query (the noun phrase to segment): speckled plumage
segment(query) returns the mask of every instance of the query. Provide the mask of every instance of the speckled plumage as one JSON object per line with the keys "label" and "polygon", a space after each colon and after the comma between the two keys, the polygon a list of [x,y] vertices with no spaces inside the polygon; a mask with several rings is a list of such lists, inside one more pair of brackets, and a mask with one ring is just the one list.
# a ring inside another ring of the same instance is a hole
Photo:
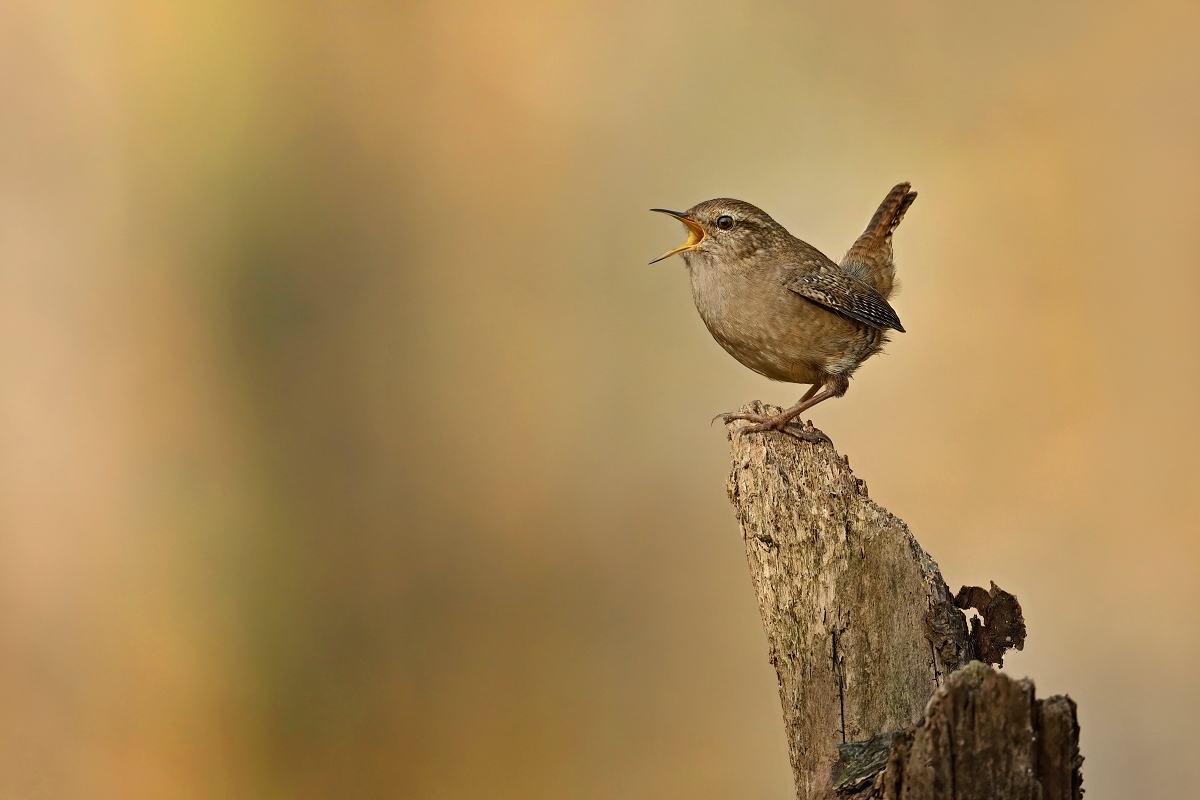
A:
{"label": "speckled plumage", "polygon": [[814,385],[796,406],[775,417],[751,420],[757,424],[741,430],[783,429],[798,413],[827,398],[844,395],[853,372],[887,342],[886,330],[904,330],[888,300],[896,284],[890,236],[916,196],[907,183],[896,186],[884,200],[865,231],[839,264],[795,237],[764,212],[749,203],[728,198],[705,201],[684,212],[670,212],[693,232],[688,244],[671,252],[681,253],[688,268],[695,305],[713,338],[743,365],[774,380]]}

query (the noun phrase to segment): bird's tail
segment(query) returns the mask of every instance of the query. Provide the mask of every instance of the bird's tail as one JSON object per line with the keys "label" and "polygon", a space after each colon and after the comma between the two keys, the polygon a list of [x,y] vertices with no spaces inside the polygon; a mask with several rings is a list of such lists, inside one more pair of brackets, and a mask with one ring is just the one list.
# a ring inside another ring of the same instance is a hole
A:
{"label": "bird's tail", "polygon": [[906,182],[894,187],[883,200],[864,232],[842,260],[841,265],[843,269],[871,285],[886,299],[892,294],[896,286],[891,237],[908,208],[917,197],[917,193],[911,190],[910,184]]}

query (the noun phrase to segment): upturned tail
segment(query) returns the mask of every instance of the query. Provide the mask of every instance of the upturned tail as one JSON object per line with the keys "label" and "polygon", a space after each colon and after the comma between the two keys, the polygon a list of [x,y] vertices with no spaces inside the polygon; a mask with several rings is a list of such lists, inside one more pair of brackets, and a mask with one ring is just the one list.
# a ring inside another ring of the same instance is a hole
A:
{"label": "upturned tail", "polygon": [[884,199],[865,230],[841,261],[842,269],[874,287],[885,299],[890,297],[896,286],[892,244],[892,234],[917,195],[906,181],[894,187]]}

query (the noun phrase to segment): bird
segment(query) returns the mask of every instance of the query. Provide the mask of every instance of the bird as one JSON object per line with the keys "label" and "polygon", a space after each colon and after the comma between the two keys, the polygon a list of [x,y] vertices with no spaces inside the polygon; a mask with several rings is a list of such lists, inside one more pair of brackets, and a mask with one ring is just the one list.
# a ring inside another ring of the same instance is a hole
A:
{"label": "bird", "polygon": [[894,231],[917,196],[907,181],[893,187],[840,264],[791,234],[764,211],[744,201],[724,197],[699,203],[686,211],[650,209],[677,219],[688,231],[688,240],[650,263],[681,254],[689,274],[693,299],[703,322],[717,343],[743,365],[772,380],[811,385],[796,404],[776,414],[742,412],[717,415],[726,423],[745,419],[740,434],[778,430],[804,440],[826,439],[822,433],[793,423],[801,413],[826,400],[845,395],[854,372],[889,341],[889,331],[906,332],[889,300],[896,288],[892,241]]}

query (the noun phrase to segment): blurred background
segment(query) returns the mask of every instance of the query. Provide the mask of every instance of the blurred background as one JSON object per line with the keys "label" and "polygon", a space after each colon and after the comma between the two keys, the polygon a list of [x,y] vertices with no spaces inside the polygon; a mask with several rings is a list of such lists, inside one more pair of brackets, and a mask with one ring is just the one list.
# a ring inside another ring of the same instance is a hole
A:
{"label": "blurred background", "polygon": [[879,501],[910,524],[953,588],[993,580],[1021,597],[1031,636],[1006,669],[1079,701],[1088,798],[1185,796],[1200,710],[1200,419],[1200,6],[1191,1],[970,4],[955,2],[306,2],[302,0],[0,1],[0,798],[785,798],[793,795],[777,696],[737,528],[725,495],[727,442],[711,416],[756,398],[789,405],[804,389],[760,379],[719,350],[695,314],[681,260],[645,264],[683,239],[681,226],[646,211],[732,195],[762,206],[798,236],[839,257],[895,182],[910,180],[921,194],[895,238],[903,292],[893,301],[909,332],[860,370],[848,395],[813,412]]}

